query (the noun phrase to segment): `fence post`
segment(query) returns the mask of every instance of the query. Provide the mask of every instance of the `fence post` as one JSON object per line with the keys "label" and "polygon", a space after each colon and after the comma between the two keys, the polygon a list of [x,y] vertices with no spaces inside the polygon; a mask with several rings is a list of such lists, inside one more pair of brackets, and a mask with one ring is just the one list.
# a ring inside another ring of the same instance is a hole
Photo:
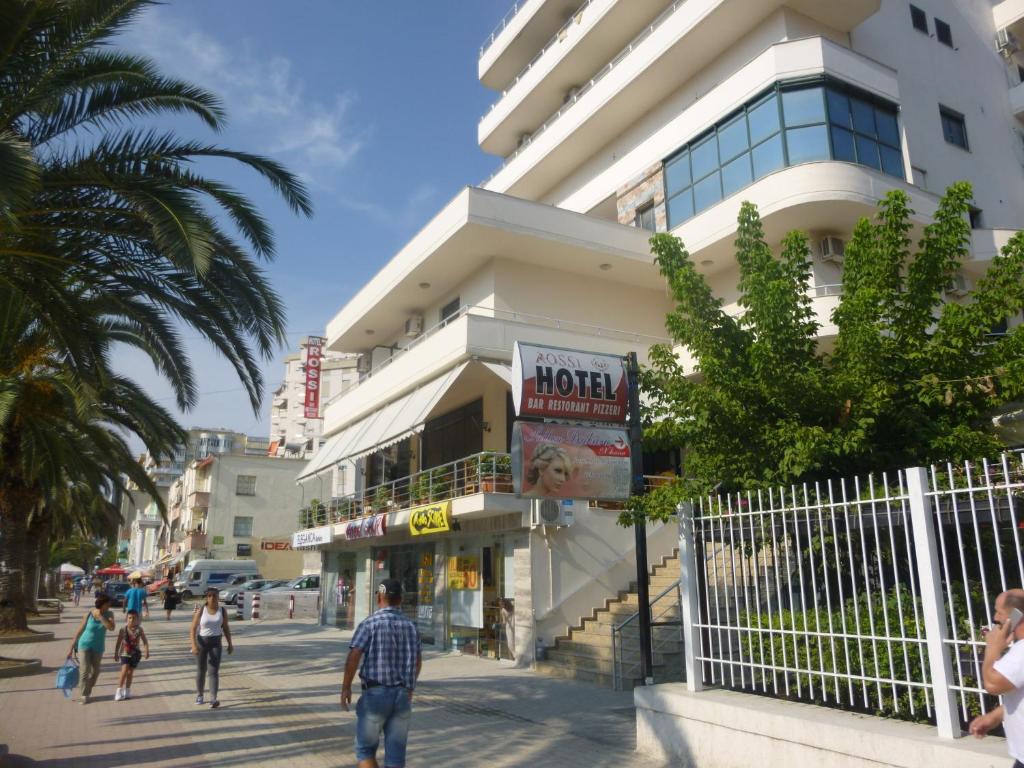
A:
{"label": "fence post", "polygon": [[679,546],[680,574],[679,585],[681,604],[681,627],[684,643],[684,653],[687,690],[697,692],[704,690],[702,671],[702,665],[699,661],[701,633],[695,625],[699,616],[697,565],[695,555],[697,550],[694,535],[692,502],[684,502],[677,506],[679,522]]}
{"label": "fence post", "polygon": [[921,466],[906,469],[910,512],[925,628],[925,635],[939,737],[949,739],[959,738],[962,734],[956,709],[955,697],[951,687],[953,679],[948,630],[944,612],[945,603],[935,531],[935,517],[925,494],[928,481],[927,470]]}

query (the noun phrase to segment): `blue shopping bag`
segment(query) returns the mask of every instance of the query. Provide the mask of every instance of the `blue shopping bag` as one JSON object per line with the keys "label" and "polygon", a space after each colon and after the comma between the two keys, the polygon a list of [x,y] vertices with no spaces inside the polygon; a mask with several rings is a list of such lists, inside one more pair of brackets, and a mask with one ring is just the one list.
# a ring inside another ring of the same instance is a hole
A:
{"label": "blue shopping bag", "polygon": [[62,689],[66,698],[71,698],[73,689],[79,684],[79,662],[73,659],[68,659],[61,668],[58,669],[55,688]]}

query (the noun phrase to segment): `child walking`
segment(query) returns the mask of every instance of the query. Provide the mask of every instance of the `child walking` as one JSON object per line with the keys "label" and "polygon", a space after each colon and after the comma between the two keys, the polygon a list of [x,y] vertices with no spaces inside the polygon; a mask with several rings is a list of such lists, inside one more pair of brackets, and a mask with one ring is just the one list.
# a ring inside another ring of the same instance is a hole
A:
{"label": "child walking", "polygon": [[140,624],[139,611],[132,609],[127,612],[126,625],[120,630],[115,647],[114,656],[115,663],[121,661],[121,674],[118,689],[114,697],[115,701],[129,699],[134,672],[143,656],[143,647],[146,660],[150,656],[148,640]]}

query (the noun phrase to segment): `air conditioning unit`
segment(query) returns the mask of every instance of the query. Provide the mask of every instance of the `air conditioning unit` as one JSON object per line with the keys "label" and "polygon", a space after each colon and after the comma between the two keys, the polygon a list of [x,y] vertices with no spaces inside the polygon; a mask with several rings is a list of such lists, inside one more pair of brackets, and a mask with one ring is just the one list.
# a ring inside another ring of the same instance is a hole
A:
{"label": "air conditioning unit", "polygon": [[842,264],[845,253],[845,242],[842,238],[834,236],[828,236],[821,239],[819,246],[819,256],[822,261]]}
{"label": "air conditioning unit", "polygon": [[424,319],[423,315],[412,315],[405,320],[404,332],[407,337],[414,338],[420,335],[423,331],[423,325]]}
{"label": "air conditioning unit", "polygon": [[966,277],[961,273],[956,273],[946,286],[944,291],[949,297],[961,298],[968,295],[970,286]]}
{"label": "air conditioning unit", "polygon": [[574,521],[574,512],[575,502],[571,500],[543,499],[536,499],[531,502],[531,527],[563,527],[571,525]]}
{"label": "air conditioning unit", "polygon": [[372,357],[368,354],[364,354],[357,357],[356,366],[357,372],[361,374],[368,373],[370,372],[372,365]]}
{"label": "air conditioning unit", "polygon": [[531,138],[531,134],[527,132],[523,132],[519,137],[517,141],[517,148],[522,148],[530,143]]}
{"label": "air conditioning unit", "polygon": [[1019,45],[1015,36],[1007,28],[997,29],[996,38],[996,43],[997,51],[1004,56],[1008,57],[1019,50]]}
{"label": "air conditioning unit", "polygon": [[564,99],[562,104],[566,104],[574,100],[581,90],[580,86],[571,86],[567,91]]}

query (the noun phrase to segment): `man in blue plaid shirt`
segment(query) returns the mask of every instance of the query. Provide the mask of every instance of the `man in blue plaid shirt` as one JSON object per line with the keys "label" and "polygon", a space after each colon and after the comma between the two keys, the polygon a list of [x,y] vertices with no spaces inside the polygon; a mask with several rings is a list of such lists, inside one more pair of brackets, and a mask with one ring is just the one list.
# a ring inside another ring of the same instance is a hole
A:
{"label": "man in blue plaid shirt", "polygon": [[401,613],[402,583],[395,579],[383,579],[377,591],[377,611],[360,624],[353,635],[345,667],[341,698],[341,709],[349,711],[352,695],[352,683],[357,671],[361,681],[362,693],[357,704],[356,753],[359,768],[377,768],[376,754],[382,732],[384,736],[385,768],[404,768],[413,692],[422,664],[420,639],[416,625]]}

